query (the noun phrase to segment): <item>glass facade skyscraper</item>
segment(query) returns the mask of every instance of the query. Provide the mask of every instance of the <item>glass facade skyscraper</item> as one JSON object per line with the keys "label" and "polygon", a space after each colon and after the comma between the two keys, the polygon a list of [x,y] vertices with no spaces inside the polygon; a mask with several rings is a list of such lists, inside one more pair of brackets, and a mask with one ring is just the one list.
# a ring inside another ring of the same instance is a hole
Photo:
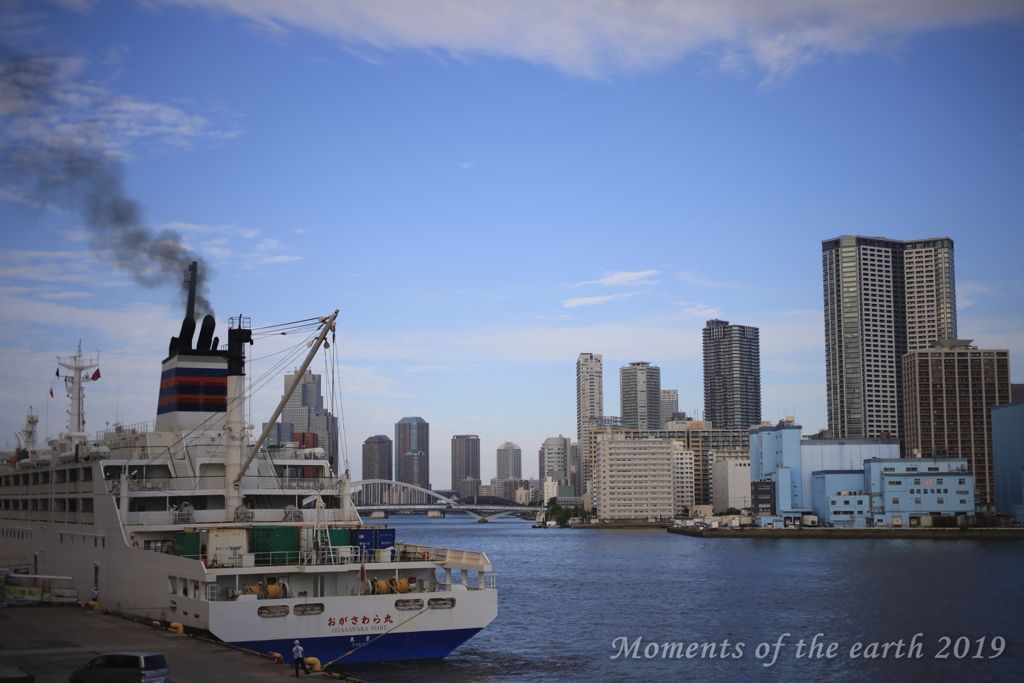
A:
{"label": "glass facade skyscraper", "polygon": [[903,402],[902,369],[903,356],[909,351],[928,347],[933,340],[957,338],[953,241],[947,237],[908,241],[853,236],[843,236],[822,242],[822,257],[825,321],[827,400],[829,429],[832,439],[880,438],[884,436],[903,438]]}

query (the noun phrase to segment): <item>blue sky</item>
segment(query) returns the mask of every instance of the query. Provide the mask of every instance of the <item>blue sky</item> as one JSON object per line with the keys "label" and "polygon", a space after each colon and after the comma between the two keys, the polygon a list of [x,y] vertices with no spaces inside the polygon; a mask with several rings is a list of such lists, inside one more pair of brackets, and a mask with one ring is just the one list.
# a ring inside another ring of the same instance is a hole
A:
{"label": "blue sky", "polygon": [[[662,366],[663,387],[678,389],[682,410],[703,409],[699,332],[709,317],[761,327],[763,419],[795,414],[808,432],[826,426],[820,242],[844,233],[902,239],[949,236],[955,241],[960,337],[1024,353],[1024,230],[1024,5],[1013,2],[860,2],[826,7],[813,2],[526,2],[184,0],[1,2],[4,73],[0,81],[5,153],[69,139],[123,171],[124,193],[138,203],[150,231],[172,230],[211,266],[210,298],[219,320],[244,313],[259,327],[340,310],[336,351],[349,459],[358,476],[361,441],[414,414],[431,422],[432,484],[448,486],[452,434],[480,434],[484,478],[495,475],[494,449],[508,439],[524,448],[524,473],[536,474],[536,451],[544,437],[575,433],[575,360],[580,351],[605,354],[605,413],[618,414],[618,366],[640,359]],[[153,419],[159,365],[182,314],[172,286],[142,288],[94,244],[80,210],[17,174],[0,177],[0,443],[10,440],[32,404],[52,437],[63,427],[67,401],[48,397],[57,354],[100,350],[103,376],[86,397],[89,428]],[[17,59],[43,65],[50,78],[46,98],[30,98],[11,67]],[[262,378],[288,341],[279,338],[254,349],[250,376]],[[273,377],[252,406],[254,423],[263,422],[280,394],[281,380]]]}

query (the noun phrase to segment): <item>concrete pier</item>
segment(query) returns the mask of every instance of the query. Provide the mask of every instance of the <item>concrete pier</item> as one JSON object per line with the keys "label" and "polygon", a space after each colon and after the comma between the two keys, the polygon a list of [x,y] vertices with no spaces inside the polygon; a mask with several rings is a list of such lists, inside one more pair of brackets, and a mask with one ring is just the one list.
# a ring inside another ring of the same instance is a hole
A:
{"label": "concrete pier", "polygon": [[[38,607],[18,606],[0,609],[0,668],[20,667],[34,676],[35,683],[67,683],[72,672],[99,654],[121,651],[151,651],[163,653],[167,659],[171,680],[192,683],[220,683],[233,680],[252,682],[283,681],[294,674],[291,666],[183,635],[174,634],[110,614],[73,607]],[[307,655],[315,657],[316,651],[307,651]]]}

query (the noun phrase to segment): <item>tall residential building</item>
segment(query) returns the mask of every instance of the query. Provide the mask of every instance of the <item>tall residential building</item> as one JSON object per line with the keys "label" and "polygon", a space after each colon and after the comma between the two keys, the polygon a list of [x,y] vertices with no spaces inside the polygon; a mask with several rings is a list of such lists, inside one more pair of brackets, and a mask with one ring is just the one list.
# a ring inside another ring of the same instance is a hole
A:
{"label": "tall residential building", "polygon": [[708,320],[703,332],[704,412],[704,419],[723,429],[744,429],[759,424],[761,420],[761,402],[759,348],[759,330],[755,326],[730,325],[726,320]]}
{"label": "tall residential building", "polygon": [[[278,434],[300,432],[317,434],[317,446],[322,448],[332,463],[332,469],[338,469],[338,420],[332,413],[324,408],[324,401],[321,392],[321,376],[307,370],[283,409],[280,420],[282,427],[277,428]],[[288,387],[295,377],[296,373],[289,373],[284,376],[284,387]],[[283,426],[290,423],[290,429]]]}
{"label": "tall residential building", "polygon": [[497,450],[497,478],[500,480],[515,479],[517,480],[522,479],[522,462],[521,449],[517,444],[510,442],[504,442]]}
{"label": "tall residential building", "polygon": [[665,424],[671,420],[674,413],[679,412],[678,403],[678,390],[666,389],[661,389],[661,424],[660,428],[664,428]]}
{"label": "tall residential building", "polygon": [[545,440],[539,451],[539,478],[543,481],[547,474],[553,472],[561,472],[565,473],[555,478],[567,478],[570,470],[572,444],[571,439],[561,436],[555,437],[550,437]]}
{"label": "tall residential building", "polygon": [[480,438],[476,435],[454,435],[451,440],[451,488],[462,491],[464,487],[460,484],[465,480],[480,480]]}
{"label": "tall residential building", "polygon": [[925,348],[936,339],[956,339],[957,331],[953,240],[946,238],[906,241],[854,236],[843,236],[822,242],[828,424],[832,439],[876,438],[887,434],[893,438],[903,437],[902,411],[903,407],[902,358],[909,351]]}
{"label": "tall residential building", "polygon": [[429,423],[419,417],[404,417],[396,424],[394,444],[395,450],[395,480],[416,485],[429,490]]}
{"label": "tall residential building", "polygon": [[1008,351],[981,349],[970,345],[971,340],[940,340],[932,343],[930,348],[913,350],[903,357],[903,382],[906,456],[965,458],[976,485],[975,509],[979,512],[995,512],[992,417],[991,409],[998,405],[1010,403],[1009,358]]}
{"label": "tall residential building", "polygon": [[622,423],[628,428],[636,430],[661,430],[661,395],[660,368],[647,362],[632,362],[620,368],[620,395]]}
{"label": "tall residential building", "polygon": [[[577,398],[577,440],[580,450],[580,466],[579,479],[584,491],[589,484],[595,453],[588,445],[592,444],[589,434],[603,417],[603,363],[601,354],[581,353],[578,358],[576,368]],[[543,479],[544,473],[538,473]]]}
{"label": "tall residential building", "polygon": [[362,479],[393,480],[392,460],[393,456],[392,449],[392,441],[387,435],[378,435],[367,438],[364,442],[362,448]]}

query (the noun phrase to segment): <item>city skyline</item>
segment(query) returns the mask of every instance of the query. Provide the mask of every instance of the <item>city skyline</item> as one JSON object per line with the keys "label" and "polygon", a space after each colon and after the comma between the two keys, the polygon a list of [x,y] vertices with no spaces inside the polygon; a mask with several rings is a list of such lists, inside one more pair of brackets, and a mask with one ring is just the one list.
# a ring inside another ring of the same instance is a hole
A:
{"label": "city skyline", "polygon": [[[679,410],[698,417],[702,410],[701,328],[709,318],[737,321],[760,329],[763,420],[795,415],[809,434],[828,425],[820,242],[838,235],[882,236],[893,241],[945,236],[956,242],[956,336],[1010,352],[1012,380],[1019,383],[1024,349],[1024,283],[1017,276],[1023,213],[1024,6],[965,2],[954,13],[909,2],[901,13],[861,12],[794,1],[770,17],[722,8],[709,25],[642,4],[610,20],[591,2],[562,14],[541,7],[511,30],[494,4],[468,23],[463,3],[425,4],[414,35],[402,32],[393,9],[337,30],[352,5],[341,3],[331,22],[270,9],[253,24],[238,3],[8,3],[2,39],[47,85],[41,92],[7,88],[17,71],[4,70],[3,150],[36,151],[79,140],[153,236],[177,234],[181,245],[201,258],[221,341],[232,317],[245,316],[257,328],[340,312],[330,371],[320,357],[310,366],[337,401],[340,464],[359,476],[361,443],[412,414],[431,422],[430,481],[439,489],[449,482],[446,442],[455,434],[479,434],[483,454],[510,440],[532,454],[549,436],[573,436],[573,362],[582,352],[600,353],[608,370],[601,409],[619,413],[616,369],[640,358],[660,366],[662,386],[677,389]],[[135,272],[69,193],[53,192],[5,167],[0,192],[4,223],[0,257],[0,444],[12,443],[30,405],[39,417],[39,436],[56,436],[67,419],[60,389],[49,397],[56,360],[78,346],[100,358],[102,377],[86,391],[86,430],[154,420],[167,337],[181,327],[180,273]],[[267,422],[296,361],[280,362],[306,339],[261,332],[248,353],[249,423]],[[497,474],[495,460],[481,461],[483,481]],[[623,250],[624,236],[644,248]]]}

